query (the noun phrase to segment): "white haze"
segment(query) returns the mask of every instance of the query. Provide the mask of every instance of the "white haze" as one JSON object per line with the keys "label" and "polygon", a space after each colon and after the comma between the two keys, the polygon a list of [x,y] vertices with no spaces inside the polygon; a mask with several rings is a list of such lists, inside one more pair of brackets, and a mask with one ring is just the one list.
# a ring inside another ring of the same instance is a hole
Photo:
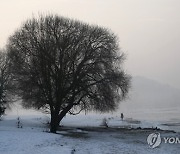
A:
{"label": "white haze", "polygon": [[9,37],[27,19],[40,14],[48,14],[52,13],[77,19],[92,24],[97,24],[111,29],[119,38],[120,42],[120,46],[127,56],[124,66],[126,71],[133,76],[141,76],[158,81],[156,82],[143,78],[133,78],[132,84],[132,88],[129,95],[129,99],[125,102],[121,103],[120,108],[117,114],[124,113],[126,117],[141,119],[152,119],[167,120],[178,119],[180,108],[179,102],[180,84],[180,33],[180,0],[12,0],[0,0],[0,48],[4,48]]}
{"label": "white haze", "polygon": [[142,120],[165,121],[176,121],[176,122],[180,121],[180,91],[179,89],[163,84],[157,82],[143,77],[133,77],[132,80],[132,87],[129,93],[129,97],[126,101],[122,102],[121,103],[119,109],[117,113],[120,114],[121,112],[124,113],[125,117]]}
{"label": "white haze", "polygon": [[7,38],[28,18],[44,13],[44,14],[53,13],[74,18],[93,24],[97,24],[109,28],[118,35],[120,42],[121,49],[127,54],[127,60],[125,63],[125,67],[128,73],[132,74],[134,76],[144,76],[175,87],[180,88],[180,60],[179,62],[180,54],[180,47],[179,43],[180,37],[180,1],[178,0],[12,0],[1,0],[0,3],[0,47],[3,48],[7,42]]}

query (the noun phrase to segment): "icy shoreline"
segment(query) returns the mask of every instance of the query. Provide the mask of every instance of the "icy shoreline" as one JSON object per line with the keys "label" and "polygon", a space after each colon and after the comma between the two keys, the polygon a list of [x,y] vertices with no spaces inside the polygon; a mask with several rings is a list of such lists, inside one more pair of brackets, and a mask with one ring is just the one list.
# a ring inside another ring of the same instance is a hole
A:
{"label": "icy shoreline", "polygon": [[[159,132],[163,138],[165,136],[179,137],[180,135],[179,133],[174,133],[170,131],[165,131],[156,129],[148,128],[150,129],[142,128],[134,129],[132,128],[128,129],[124,124],[136,124],[140,125],[142,122],[135,121],[128,119],[124,121],[115,118],[108,119],[109,128],[104,127],[98,125],[102,122],[102,118],[91,118],[87,121],[83,121],[84,116],[71,117],[67,117],[63,120],[62,125],[60,129],[56,134],[48,133],[48,128],[46,124],[49,118],[48,119],[47,115],[40,114],[38,115],[28,115],[20,117],[20,121],[22,124],[22,128],[17,128],[17,117],[10,115],[4,116],[4,119],[0,123],[0,154],[29,154],[33,153],[52,154],[50,153],[57,154],[99,154],[132,154],[136,153],[141,154],[146,154],[150,153],[155,154],[173,153],[174,154],[179,153],[179,144],[167,144],[163,143],[158,147],[154,149],[150,148],[147,142],[147,136],[152,133]],[[116,127],[115,125],[119,124],[119,127]]]}

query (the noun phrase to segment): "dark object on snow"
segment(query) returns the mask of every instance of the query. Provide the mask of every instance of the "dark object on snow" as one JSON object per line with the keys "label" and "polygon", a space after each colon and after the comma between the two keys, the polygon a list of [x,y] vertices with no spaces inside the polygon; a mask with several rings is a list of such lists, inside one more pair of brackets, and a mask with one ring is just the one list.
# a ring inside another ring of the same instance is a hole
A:
{"label": "dark object on snow", "polygon": [[71,154],[74,154],[76,150],[74,148],[71,152]]}
{"label": "dark object on snow", "polygon": [[20,117],[18,117],[17,120],[17,128],[22,128],[23,127],[21,121],[20,122]]}
{"label": "dark object on snow", "polygon": [[124,118],[124,114],[122,113],[121,113],[121,118],[122,122]]}
{"label": "dark object on snow", "polygon": [[108,124],[107,119],[105,117],[102,122],[101,126],[108,128],[109,127]]}

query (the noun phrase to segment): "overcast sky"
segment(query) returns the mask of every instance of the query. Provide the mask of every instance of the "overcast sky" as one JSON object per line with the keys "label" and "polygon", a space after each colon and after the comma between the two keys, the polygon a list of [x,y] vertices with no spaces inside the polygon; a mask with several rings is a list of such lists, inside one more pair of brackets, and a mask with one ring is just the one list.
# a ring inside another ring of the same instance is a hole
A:
{"label": "overcast sky", "polygon": [[121,49],[127,54],[127,59],[125,62],[125,70],[133,76],[144,76],[175,87],[180,88],[180,0],[0,0],[0,48],[4,47],[9,36],[27,19],[42,13],[47,14],[52,13],[78,19],[93,24],[97,24],[109,28],[118,35]]}

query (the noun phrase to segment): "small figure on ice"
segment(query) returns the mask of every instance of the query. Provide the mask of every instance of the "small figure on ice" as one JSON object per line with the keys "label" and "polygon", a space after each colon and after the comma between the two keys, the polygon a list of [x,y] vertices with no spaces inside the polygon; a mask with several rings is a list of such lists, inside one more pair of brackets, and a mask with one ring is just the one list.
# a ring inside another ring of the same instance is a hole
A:
{"label": "small figure on ice", "polygon": [[121,118],[122,122],[124,118],[124,114],[122,113],[121,113]]}

